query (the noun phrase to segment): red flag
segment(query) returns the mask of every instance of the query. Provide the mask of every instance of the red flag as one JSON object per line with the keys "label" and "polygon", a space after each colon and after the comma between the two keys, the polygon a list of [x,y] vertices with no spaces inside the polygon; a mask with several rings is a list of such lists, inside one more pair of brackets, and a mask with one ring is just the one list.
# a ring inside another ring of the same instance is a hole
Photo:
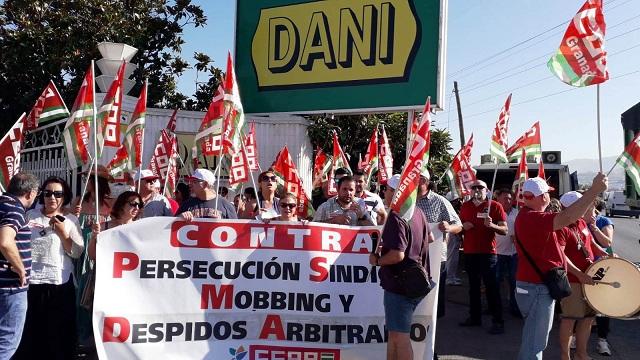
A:
{"label": "red flag", "polygon": [[63,132],[63,140],[66,152],[71,168],[87,165],[90,161],[89,148],[89,142],[91,130],[90,124],[93,122],[95,113],[94,104],[94,97],[95,91],[94,82],[93,61],[87,71],[77,95],[69,118],[68,119]]}
{"label": "red flag", "polygon": [[379,169],[378,176],[380,184],[386,184],[388,179],[392,176],[393,168],[393,159],[389,141],[388,140],[385,129],[383,124],[382,129],[380,143],[379,165]]}
{"label": "red flag", "polygon": [[39,122],[45,122],[63,118],[69,116],[69,112],[53,81],[50,81],[43,91],[42,93],[25,119],[25,132],[37,128]]}
{"label": "red flag", "polygon": [[23,144],[23,137],[25,114],[23,113],[18,120],[4,137],[0,141],[0,182],[4,191],[7,187],[11,178],[19,172],[20,164],[20,154]]}
{"label": "red flag", "polygon": [[260,170],[258,158],[258,151],[256,139],[255,128],[255,123],[251,123],[249,132],[245,140],[245,153],[249,167],[250,171],[256,171]]}
{"label": "red flag", "polygon": [[508,158],[506,153],[507,145],[508,124],[510,117],[510,113],[511,93],[507,99],[501,111],[492,136],[490,148],[490,154],[496,158],[498,163],[503,162],[508,162]]}
{"label": "red flag", "polygon": [[520,149],[525,149],[527,156],[540,157],[542,153],[541,148],[541,143],[540,126],[539,122],[537,122],[519,138],[515,142],[512,146],[507,149],[506,154],[509,160],[513,160],[517,159]]}
{"label": "red flag", "polygon": [[176,131],[177,121],[177,113],[178,109],[174,109],[174,110],[171,116],[167,125],[166,129],[171,132],[175,132]]}
{"label": "red flag", "polygon": [[144,136],[146,120],[146,112],[147,108],[146,104],[147,100],[147,81],[145,81],[143,85],[142,90],[135,107],[126,131],[125,138],[125,146],[127,147],[129,158],[128,168],[132,170],[141,166],[142,162]]}
{"label": "red flag", "polygon": [[451,165],[446,173],[447,178],[450,186],[451,192],[456,194],[461,198],[471,193],[470,192],[470,186],[476,179],[475,171],[471,166],[471,155],[473,144],[473,133],[468,141],[459,151],[454,157]]}
{"label": "red flag", "polygon": [[517,206],[520,207],[524,205],[524,199],[521,190],[524,183],[528,177],[528,170],[526,156],[526,152],[522,148],[520,161],[517,173],[516,174],[515,180],[513,184],[514,198],[517,202]]}
{"label": "red flag", "polygon": [[233,61],[230,52],[228,54],[224,85],[224,92],[225,112],[223,117],[222,130],[222,139],[223,151],[228,154],[232,154],[237,151],[242,147],[241,140],[241,136],[245,123],[245,118],[236,79]]}
{"label": "red flag", "polygon": [[329,169],[331,162],[330,160],[321,148],[316,149],[316,155],[314,160],[313,179],[313,188],[321,187],[322,183],[326,181],[326,175]]}
{"label": "red flag", "polygon": [[[219,155],[221,148],[222,120],[225,111],[224,104],[224,91],[221,85],[219,86],[200,125],[199,131],[195,137],[195,149],[199,151],[202,155]],[[197,152],[191,155],[197,156]]]}
{"label": "red flag", "polygon": [[[177,140],[175,136],[170,134],[165,128],[161,132],[160,137],[154,151],[149,167],[155,175],[157,175],[160,179],[161,184],[167,183],[167,186],[170,194],[175,189],[176,175]],[[167,176],[169,176],[168,182],[167,180]]]}
{"label": "red flag", "polygon": [[418,187],[420,179],[420,175],[427,167],[430,151],[430,117],[429,113],[430,107],[430,98],[428,96],[426,103],[425,110],[417,132],[411,142],[410,151],[401,175],[400,183],[393,196],[390,208],[407,221],[411,219],[415,210],[416,204]]}
{"label": "red flag", "polygon": [[123,88],[123,81],[126,62],[123,60],[115,78],[107,92],[99,109],[96,120],[98,127],[98,156],[102,155],[103,146],[114,147],[119,147],[121,144],[120,138],[121,138],[120,130],[122,106]]}
{"label": "red flag", "polygon": [[279,153],[273,166],[274,172],[284,180],[284,185],[285,191],[296,195],[298,200],[298,216],[305,219],[313,215],[314,210],[311,204],[311,199],[305,192],[302,181],[299,176],[297,170],[286,145],[285,145]]}
{"label": "red flag", "polygon": [[334,180],[334,176],[335,172],[338,168],[346,168],[350,172],[352,172],[345,155],[340,145],[337,134],[334,130],[333,133],[333,151],[332,166],[329,175],[329,183],[328,194],[331,196],[337,194],[337,190],[335,186]]}
{"label": "red flag", "polygon": [[231,164],[229,172],[229,185],[233,186],[240,183],[247,182],[249,179],[249,173],[250,173],[248,161],[244,149],[241,148],[240,150],[231,155]]}
{"label": "red flag", "polygon": [[609,79],[607,68],[606,52],[604,48],[604,42],[606,26],[602,9],[602,0],[587,0],[570,22],[556,54],[551,57],[547,64],[552,73],[562,81],[570,85],[580,87],[602,83]]}
{"label": "red flag", "polygon": [[378,154],[378,132],[376,127],[373,132],[371,136],[366,155],[361,168],[365,173],[365,180],[368,185],[370,181],[372,176],[372,175],[378,168],[379,159]]}
{"label": "red flag", "polygon": [[542,157],[540,157],[539,164],[538,173],[538,177],[543,178],[541,179],[546,179],[544,167],[543,161]]}
{"label": "red flag", "polygon": [[124,172],[127,170],[129,159],[129,155],[126,147],[123,143],[118,149],[116,153],[112,159],[106,167],[108,170],[110,175],[116,180],[122,180]]}

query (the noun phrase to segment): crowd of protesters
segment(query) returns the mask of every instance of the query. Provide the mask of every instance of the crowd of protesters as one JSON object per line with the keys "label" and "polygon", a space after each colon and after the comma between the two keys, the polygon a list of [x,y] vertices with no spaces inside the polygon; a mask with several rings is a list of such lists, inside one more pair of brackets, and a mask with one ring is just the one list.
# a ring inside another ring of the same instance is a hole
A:
{"label": "crowd of protesters", "polygon": [[[335,172],[336,195],[331,196],[326,182],[313,196],[315,214],[312,219],[298,218],[298,196],[284,192],[275,173],[269,169],[259,175],[257,188],[246,188],[229,201],[227,188],[218,185],[214,172],[200,168],[176,186],[174,198],[164,197],[159,179],[148,169],[115,183],[104,167],[85,174],[86,192],[74,198],[69,185],[62,178],[50,177],[40,184],[37,178],[27,173],[15,174],[0,201],[0,359],[70,359],[80,346],[90,352],[93,347],[91,317],[95,279],[96,246],[101,231],[125,225],[143,217],[174,216],[190,221],[196,218],[232,219],[253,219],[263,221],[312,221],[355,226],[371,226],[394,223],[393,236],[387,227],[381,240],[383,252],[371,256],[372,266],[396,265],[412,257],[425,262],[426,247],[411,245],[411,233],[426,242],[434,231],[442,231],[446,243],[439,257],[441,264],[439,287],[437,317],[445,317],[446,287],[462,284],[458,274],[458,257],[462,251],[469,288],[470,316],[459,324],[466,327],[482,326],[481,287],[484,283],[492,322],[489,334],[505,333],[500,287],[503,280],[508,282],[508,308],[513,317],[525,317],[519,359],[540,358],[546,347],[554,313],[554,302],[530,262],[523,260],[523,246],[540,268],[547,270],[554,266],[566,266],[575,293],[561,302],[560,340],[563,359],[568,359],[574,341],[578,360],[588,358],[586,346],[595,312],[584,303],[579,283],[594,284],[584,271],[597,257],[612,256],[613,224],[601,215],[603,204],[597,197],[607,186],[606,176],[598,175],[588,191],[564,193],[559,202],[549,198],[550,188],[542,178],[527,179],[522,190],[524,206],[514,208],[515,194],[508,188],[497,189],[492,195],[483,180],[474,182],[466,199],[440,196],[428,170],[421,172],[416,203],[419,222],[437,224],[432,228],[416,229],[414,220],[403,230],[403,221],[390,208],[391,198],[400,181],[399,174],[390,178],[385,188],[369,189],[363,172],[350,173],[342,168]],[[385,288],[385,315],[389,330],[390,358],[401,358],[410,353],[407,324],[417,304],[416,300],[405,301],[387,281]],[[611,354],[606,338],[609,328],[608,318],[598,318],[598,353]],[[387,303],[392,304],[393,311],[386,311]],[[548,245],[537,246],[545,238]]]}

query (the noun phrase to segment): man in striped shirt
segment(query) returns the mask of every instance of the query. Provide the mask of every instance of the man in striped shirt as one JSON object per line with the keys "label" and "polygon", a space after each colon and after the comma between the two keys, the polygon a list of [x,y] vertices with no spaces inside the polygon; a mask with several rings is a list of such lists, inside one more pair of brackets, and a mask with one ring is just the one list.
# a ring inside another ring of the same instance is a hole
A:
{"label": "man in striped shirt", "polygon": [[38,195],[39,180],[33,175],[28,173],[18,173],[11,179],[6,192],[0,196],[0,360],[10,359],[19,345],[25,321],[27,306],[27,292],[31,267],[31,231],[27,224],[25,212],[31,206]]}

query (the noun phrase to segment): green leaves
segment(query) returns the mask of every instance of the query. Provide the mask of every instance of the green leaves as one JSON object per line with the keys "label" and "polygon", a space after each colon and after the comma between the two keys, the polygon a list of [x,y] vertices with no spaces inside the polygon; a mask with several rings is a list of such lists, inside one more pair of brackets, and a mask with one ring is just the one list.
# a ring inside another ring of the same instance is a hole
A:
{"label": "green leaves", "polygon": [[[194,57],[195,63],[179,56],[179,52],[184,44],[183,31],[188,26],[206,26],[206,17],[202,9],[190,0],[167,1],[163,0],[134,1],[72,0],[44,1],[6,0],[0,3],[0,81],[3,85],[0,89],[0,132],[4,133],[7,127],[15,121],[21,112],[29,110],[50,79],[56,83],[67,105],[72,103],[89,62],[101,58],[96,45],[101,41],[123,42],[140,49],[132,61],[138,64],[138,70],[131,76],[138,84],[131,92],[135,97],[139,93],[143,80],[148,77],[150,83],[148,101],[156,107],[178,108],[190,110],[206,110],[219,81],[221,70],[213,66],[213,61],[205,54],[197,52]],[[182,94],[177,91],[176,83],[179,76],[194,65],[199,74],[199,82],[194,88],[195,94]]]}

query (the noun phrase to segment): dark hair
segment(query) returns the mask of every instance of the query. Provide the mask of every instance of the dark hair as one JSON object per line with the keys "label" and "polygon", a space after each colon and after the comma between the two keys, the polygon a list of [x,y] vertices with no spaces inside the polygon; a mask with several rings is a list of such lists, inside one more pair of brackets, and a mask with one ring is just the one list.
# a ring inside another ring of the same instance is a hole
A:
{"label": "dark hair", "polygon": [[605,210],[606,204],[602,198],[599,197],[594,200],[595,209],[600,213],[601,213]]}
{"label": "dark hair", "polygon": [[365,176],[365,172],[363,170],[359,169],[354,171],[352,176],[354,177],[357,176]]}
{"label": "dark hair", "polygon": [[67,182],[63,179],[59,177],[55,176],[51,176],[44,181],[40,188],[41,194],[39,198],[39,203],[44,205],[44,194],[42,193],[46,188],[48,184],[55,183],[62,185],[62,190],[64,194],[63,197],[63,206],[67,205],[71,202],[72,198],[72,192],[70,187]]}
{"label": "dark hair", "polygon": [[[100,205],[107,205],[106,199],[111,195],[111,192],[109,184],[108,179],[104,178],[105,177],[98,176],[98,187],[97,192],[98,196],[97,196]],[[87,180],[94,184],[95,182],[94,175],[92,173]],[[89,197],[85,196],[84,199],[85,202],[89,202]]]}
{"label": "dark hair", "polygon": [[[144,203],[140,194],[134,191],[126,191],[120,194],[114,203],[111,212],[111,217],[115,218],[119,218],[124,208],[125,204],[127,204],[129,197],[136,196],[138,200],[141,204],[145,204]],[[142,213],[142,209],[140,209],[140,214]]]}
{"label": "dark hair", "polygon": [[247,200],[252,200],[256,199],[255,189],[252,187],[248,187],[244,189],[244,195]]}
{"label": "dark hair", "polygon": [[223,197],[226,197],[228,194],[228,188],[224,186],[220,186],[218,189],[219,194]]}
{"label": "dark hair", "polygon": [[35,190],[37,191],[39,187],[39,182],[38,178],[34,175],[30,173],[24,172],[20,172],[12,177],[6,190],[7,193],[18,197],[24,196],[30,192]]}
{"label": "dark hair", "polygon": [[258,182],[261,182],[265,180],[267,172],[268,173],[273,173],[275,176],[275,172],[271,169],[269,169],[259,174],[258,178]]}
{"label": "dark hair", "polygon": [[280,199],[281,201],[286,198],[289,198],[294,200],[297,205],[298,203],[298,198],[295,194],[288,192],[287,191]]}
{"label": "dark hair", "polygon": [[346,175],[350,175],[349,171],[345,168],[339,168],[335,170],[334,175],[335,176]]}
{"label": "dark hair", "polygon": [[496,196],[504,194],[509,194],[513,196],[513,191],[511,189],[504,187],[505,188],[501,188],[496,191]]}
{"label": "dark hair", "polygon": [[178,183],[176,187],[176,193],[180,193],[181,194],[183,199],[188,199],[190,196],[190,192],[188,184],[181,182],[182,183]]}
{"label": "dark hair", "polygon": [[337,187],[339,190],[343,182],[353,182],[354,180],[352,176],[347,175],[340,178],[337,183]]}

